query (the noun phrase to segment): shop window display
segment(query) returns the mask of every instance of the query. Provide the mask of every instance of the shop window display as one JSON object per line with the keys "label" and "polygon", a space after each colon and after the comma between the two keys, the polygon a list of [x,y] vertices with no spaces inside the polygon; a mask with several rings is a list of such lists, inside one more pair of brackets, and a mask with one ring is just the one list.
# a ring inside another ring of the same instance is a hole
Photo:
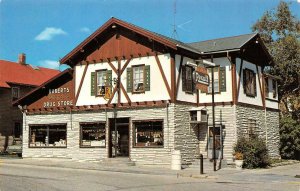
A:
{"label": "shop window display", "polygon": [[138,122],[134,122],[135,138],[135,146],[138,147],[163,147],[164,143],[163,132],[163,121],[140,121]]}

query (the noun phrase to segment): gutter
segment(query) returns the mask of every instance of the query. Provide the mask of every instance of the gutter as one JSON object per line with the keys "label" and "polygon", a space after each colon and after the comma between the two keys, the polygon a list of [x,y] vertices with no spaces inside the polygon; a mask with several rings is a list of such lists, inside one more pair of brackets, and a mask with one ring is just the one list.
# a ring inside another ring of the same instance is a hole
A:
{"label": "gutter", "polygon": [[233,49],[218,51],[207,52],[203,52],[200,54],[207,55],[217,53],[222,53],[233,52],[240,51],[239,47],[238,49]]}

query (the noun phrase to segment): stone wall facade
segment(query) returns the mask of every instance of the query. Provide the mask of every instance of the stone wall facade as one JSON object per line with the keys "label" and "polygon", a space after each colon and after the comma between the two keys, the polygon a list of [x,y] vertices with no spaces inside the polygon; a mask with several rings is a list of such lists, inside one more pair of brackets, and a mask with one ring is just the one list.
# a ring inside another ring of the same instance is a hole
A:
{"label": "stone wall facade", "polygon": [[260,138],[265,139],[269,153],[270,157],[275,158],[280,158],[279,151],[279,112],[277,111],[270,111],[253,107],[237,106],[236,113],[237,122],[236,120],[237,128],[237,137],[246,136],[247,138],[249,131],[248,127],[249,125],[249,120],[255,120],[256,122],[255,134],[257,134]]}
{"label": "stone wall facade", "polygon": [[[108,158],[108,132],[109,134],[108,120],[114,116],[114,112],[112,110],[102,111],[95,112],[90,111],[86,112],[76,112],[70,113],[50,114],[30,115],[24,116],[24,122],[23,133],[24,137],[23,146],[23,157],[46,158],[68,158],[79,161],[81,160],[96,161]],[[126,117],[130,118],[129,133],[130,137],[129,147],[130,155],[130,159],[138,164],[149,165],[153,165],[157,164],[162,165],[171,165],[171,150],[174,149],[174,105],[171,104],[167,107],[141,108],[121,110],[117,110],[117,117],[120,118]],[[29,126],[35,124],[50,124],[53,123],[67,123],[67,148],[29,148],[28,138],[29,140]],[[133,135],[132,120],[149,120],[154,119],[163,120],[164,142],[164,148],[135,148],[133,142]],[[98,122],[100,121],[106,122],[106,148],[80,148],[79,144],[80,134],[80,122]]]}

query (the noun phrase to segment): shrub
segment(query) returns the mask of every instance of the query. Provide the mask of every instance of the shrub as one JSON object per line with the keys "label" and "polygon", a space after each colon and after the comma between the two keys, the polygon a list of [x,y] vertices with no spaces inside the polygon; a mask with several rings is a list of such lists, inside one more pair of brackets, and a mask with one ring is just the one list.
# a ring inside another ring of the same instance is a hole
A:
{"label": "shrub", "polygon": [[295,159],[300,160],[300,124],[295,120],[291,118],[293,117],[283,117],[280,121],[280,153],[282,158],[287,159]]}
{"label": "shrub", "polygon": [[263,168],[267,167],[270,163],[268,152],[266,145],[263,139],[258,138],[254,138],[248,139],[244,137],[240,137],[242,138],[239,138],[235,146],[234,147],[234,152],[237,153],[242,153],[244,161],[243,166],[245,168]]}

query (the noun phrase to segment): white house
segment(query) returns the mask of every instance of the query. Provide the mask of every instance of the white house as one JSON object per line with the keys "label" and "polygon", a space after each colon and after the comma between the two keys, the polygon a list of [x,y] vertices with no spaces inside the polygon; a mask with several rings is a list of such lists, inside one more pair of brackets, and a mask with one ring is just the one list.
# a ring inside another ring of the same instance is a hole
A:
{"label": "white house", "polygon": [[[49,157],[70,158],[76,160],[99,160],[118,157],[125,157],[138,164],[149,164],[170,165],[172,151],[180,150],[183,163],[190,164],[202,154],[210,159],[212,115],[211,84],[208,88],[208,93],[203,93],[196,88],[193,76],[202,59],[208,60],[216,64],[214,71],[214,80],[216,115],[216,131],[218,156],[222,156],[224,160],[232,160],[232,147],[238,136],[252,136],[256,134],[265,138],[272,157],[279,157],[278,145],[279,141],[278,133],[278,105],[276,80],[264,74],[264,67],[271,67],[273,62],[258,34],[252,34],[194,43],[183,43],[115,18],[112,18],[60,60],[60,63],[68,64],[71,68],[58,75],[15,102],[15,105],[21,105],[23,109],[24,120],[23,137],[23,157]],[[206,111],[210,114],[206,118]],[[208,69],[210,76],[212,71]]]}

